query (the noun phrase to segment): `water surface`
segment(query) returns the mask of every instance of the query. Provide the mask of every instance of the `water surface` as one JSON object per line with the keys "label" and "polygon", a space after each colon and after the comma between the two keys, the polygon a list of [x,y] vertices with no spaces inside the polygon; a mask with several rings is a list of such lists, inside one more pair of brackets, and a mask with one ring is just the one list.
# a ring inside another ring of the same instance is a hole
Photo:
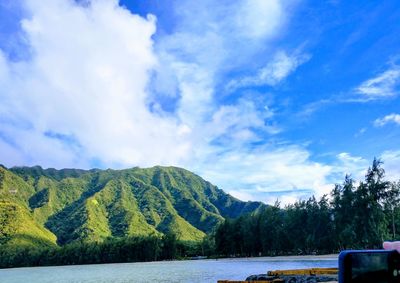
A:
{"label": "water surface", "polygon": [[203,260],[181,261],[173,261],[138,263],[105,264],[70,266],[44,267],[5,269],[0,270],[0,283],[98,283],[167,282],[216,282],[223,279],[238,280],[244,280],[248,275],[265,273],[269,270],[319,267],[337,267],[337,255],[327,256],[285,257],[239,258],[235,259]]}

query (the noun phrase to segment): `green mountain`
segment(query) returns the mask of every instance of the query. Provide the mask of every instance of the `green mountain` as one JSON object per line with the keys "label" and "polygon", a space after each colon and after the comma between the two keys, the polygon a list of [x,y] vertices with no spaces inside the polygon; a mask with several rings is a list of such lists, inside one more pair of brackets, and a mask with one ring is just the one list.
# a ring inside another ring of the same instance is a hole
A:
{"label": "green mountain", "polygon": [[235,218],[241,215],[255,211],[264,205],[259,202],[243,202],[227,194],[202,178],[184,169],[173,167],[134,168],[123,170],[111,170],[43,169],[39,166],[6,168],[0,165],[0,246],[43,246],[62,245],[74,242],[98,242],[110,238],[119,238],[129,236],[138,236],[159,235],[173,233],[182,241],[199,241],[225,218]]}

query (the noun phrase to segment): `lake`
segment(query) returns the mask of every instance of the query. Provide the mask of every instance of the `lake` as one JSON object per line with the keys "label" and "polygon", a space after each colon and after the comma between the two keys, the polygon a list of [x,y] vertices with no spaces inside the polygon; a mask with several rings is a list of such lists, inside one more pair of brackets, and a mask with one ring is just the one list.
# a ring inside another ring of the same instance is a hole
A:
{"label": "lake", "polygon": [[248,275],[265,273],[269,270],[321,267],[337,267],[337,255],[331,255],[327,256],[310,256],[243,258],[210,260],[172,261],[135,263],[105,264],[70,266],[44,267],[4,269],[0,269],[0,283],[79,283],[77,282],[94,283],[163,282],[211,282],[215,283],[219,280],[225,279],[236,280],[244,280]]}

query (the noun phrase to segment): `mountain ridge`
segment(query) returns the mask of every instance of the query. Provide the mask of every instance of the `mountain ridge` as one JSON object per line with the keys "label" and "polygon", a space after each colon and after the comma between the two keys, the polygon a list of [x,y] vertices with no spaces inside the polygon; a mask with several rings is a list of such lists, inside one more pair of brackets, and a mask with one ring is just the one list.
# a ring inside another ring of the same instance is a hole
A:
{"label": "mountain ridge", "polygon": [[[236,218],[244,214],[253,212],[266,205],[260,202],[243,202],[231,196],[194,173],[182,168],[170,166],[156,166],[148,168],[135,167],[121,170],[105,169],[93,169],[87,170],[70,168],[66,169],[43,168],[39,166],[29,167],[16,167],[8,168],[0,166],[0,207],[3,211],[0,216],[0,228],[8,233],[0,234],[0,243],[12,243],[19,233],[27,238],[36,239],[43,245],[63,245],[77,241],[90,242],[100,242],[110,238],[157,235],[173,233],[182,241],[199,241],[226,218]],[[20,226],[14,224],[13,217],[4,212],[18,211]],[[19,229],[28,223],[32,229]],[[28,239],[24,244],[29,245]]]}

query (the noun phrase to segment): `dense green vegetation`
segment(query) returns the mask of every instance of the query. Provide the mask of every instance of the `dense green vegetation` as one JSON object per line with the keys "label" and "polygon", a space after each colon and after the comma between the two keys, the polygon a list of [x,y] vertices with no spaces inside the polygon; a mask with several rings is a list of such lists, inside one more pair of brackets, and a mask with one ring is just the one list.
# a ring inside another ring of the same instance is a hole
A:
{"label": "dense green vegetation", "polygon": [[42,248],[28,247],[19,246],[13,249],[0,249],[0,267],[15,267],[28,266],[51,265],[87,264],[104,263],[111,263],[141,261],[169,260],[180,258],[186,258],[198,255],[205,251],[201,243],[188,242],[178,241],[175,234],[166,234],[161,237],[155,236],[138,237],[112,238],[106,240],[102,242],[76,242],[60,247],[55,246]]}
{"label": "dense green vegetation", "polygon": [[357,183],[347,175],[343,183],[334,187],[329,198],[324,196],[318,200],[313,197],[282,208],[278,202],[272,207],[255,202],[240,202],[199,177],[185,170],[171,167],[156,167],[148,169],[135,168],[121,171],[109,170],[44,170],[39,167],[6,169],[0,166],[0,267],[124,262],[129,261],[147,261],[186,258],[199,255],[226,256],[245,256],[329,253],[351,248],[380,248],[384,240],[398,239],[400,235],[400,182],[389,182],[385,180],[381,161],[375,159],[363,182]]}
{"label": "dense green vegetation", "polygon": [[379,160],[374,160],[363,181],[358,184],[350,177],[346,176],[343,184],[336,185],[331,193],[331,199],[324,195],[319,201],[312,197],[281,209],[279,203],[262,209],[249,215],[245,215],[233,220],[227,220],[218,228],[215,235],[216,253],[225,256],[242,256],[329,253],[339,251],[343,249],[368,249],[381,248],[383,240],[395,240],[400,238],[400,182],[387,182],[384,178],[384,170]]}
{"label": "dense green vegetation", "polygon": [[[43,169],[39,166],[31,167],[6,168],[0,165],[0,255],[2,259],[0,266],[73,263],[110,262],[128,260],[149,260],[170,258],[166,254],[170,245],[165,241],[173,239],[172,256],[187,256],[188,251],[198,250],[205,235],[211,233],[226,218],[234,218],[266,206],[259,202],[244,202],[237,200],[198,176],[184,169],[172,167],[135,168],[123,170],[110,170]],[[117,253],[121,246],[128,246],[134,250],[155,241],[154,256],[132,255],[118,259],[104,255],[104,249]],[[83,251],[91,251],[94,256],[86,255],[79,262],[76,255]]]}

